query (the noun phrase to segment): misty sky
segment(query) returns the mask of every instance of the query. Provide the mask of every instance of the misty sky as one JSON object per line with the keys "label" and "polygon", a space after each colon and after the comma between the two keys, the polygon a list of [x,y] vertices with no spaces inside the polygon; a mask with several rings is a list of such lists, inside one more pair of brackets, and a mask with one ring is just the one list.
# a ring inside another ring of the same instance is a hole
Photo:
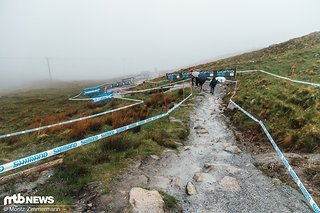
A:
{"label": "misty sky", "polygon": [[0,89],[7,88],[9,83],[20,84],[29,80],[48,79],[48,70],[45,57],[49,57],[54,79],[65,80],[73,80],[107,78],[145,71],[176,69],[192,64],[224,55],[267,46],[320,30],[320,0],[258,0],[126,0],[0,0]]}

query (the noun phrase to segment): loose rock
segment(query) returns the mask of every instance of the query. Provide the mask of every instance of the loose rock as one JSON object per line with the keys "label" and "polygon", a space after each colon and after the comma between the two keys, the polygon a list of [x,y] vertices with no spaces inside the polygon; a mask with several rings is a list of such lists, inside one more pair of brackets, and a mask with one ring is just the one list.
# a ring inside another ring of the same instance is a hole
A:
{"label": "loose rock", "polygon": [[197,182],[202,182],[203,181],[203,177],[202,173],[197,172],[197,173],[194,174],[193,179]]}
{"label": "loose rock", "polygon": [[192,182],[188,182],[186,186],[186,191],[188,195],[196,195],[198,193],[196,189],[196,188]]}
{"label": "loose rock", "polygon": [[231,153],[238,154],[242,152],[237,146],[231,146],[227,147],[223,150],[230,152]]}
{"label": "loose rock", "polygon": [[182,188],[182,181],[180,177],[176,177],[175,182],[175,184],[174,184],[176,188],[180,188],[178,189]]}
{"label": "loose rock", "polygon": [[147,212],[152,213],[160,213],[164,212],[164,202],[161,196],[158,191],[154,190],[147,190],[137,187],[135,187],[130,190],[130,195],[129,202],[133,208],[133,211],[139,213],[143,213]]}
{"label": "loose rock", "polygon": [[196,133],[199,134],[208,134],[209,133],[208,130],[204,129],[198,129]]}
{"label": "loose rock", "polygon": [[237,181],[236,178],[230,177],[231,176],[226,176],[221,180],[220,180],[219,184],[224,191],[239,191],[241,190],[240,186]]}
{"label": "loose rock", "polygon": [[160,160],[160,157],[156,155],[150,155],[151,158],[155,160]]}

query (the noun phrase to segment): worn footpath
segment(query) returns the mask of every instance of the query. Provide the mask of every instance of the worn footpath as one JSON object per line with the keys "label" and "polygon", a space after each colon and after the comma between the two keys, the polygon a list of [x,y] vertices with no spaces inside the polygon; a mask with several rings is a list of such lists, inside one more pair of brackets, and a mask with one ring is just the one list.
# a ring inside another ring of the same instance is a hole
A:
{"label": "worn footpath", "polygon": [[[101,196],[96,202],[96,206],[103,206],[113,212],[120,212],[127,209],[130,201],[134,211],[143,212],[147,208],[149,212],[162,212],[162,203],[158,204],[151,203],[144,205],[144,200],[136,200],[129,195],[134,196],[133,193],[140,193],[140,191],[132,191],[132,187],[141,187],[166,192],[179,200],[180,210],[174,211],[193,212],[312,212],[308,206],[302,194],[289,186],[273,180],[265,175],[252,164],[253,160],[250,154],[242,152],[236,145],[236,140],[232,131],[228,127],[221,111],[222,105],[221,97],[212,95],[204,92],[198,99],[195,109],[191,114],[190,135],[187,141],[177,151],[167,150],[159,156],[153,156],[146,160],[140,161],[130,168],[129,172],[119,178],[109,194]],[[156,205],[157,209],[152,209],[152,204]],[[216,93],[222,89],[218,87]]]}

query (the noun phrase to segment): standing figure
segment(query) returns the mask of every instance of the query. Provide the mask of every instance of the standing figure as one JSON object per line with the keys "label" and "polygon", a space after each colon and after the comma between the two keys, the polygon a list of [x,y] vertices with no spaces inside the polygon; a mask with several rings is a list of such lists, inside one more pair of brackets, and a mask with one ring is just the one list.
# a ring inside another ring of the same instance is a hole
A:
{"label": "standing figure", "polygon": [[214,95],[214,91],[215,87],[218,82],[218,80],[214,77],[213,77],[209,85],[210,87],[210,92],[213,96]]}
{"label": "standing figure", "polygon": [[198,71],[192,70],[192,73],[191,71],[190,75],[192,79],[192,86],[194,86],[194,78],[196,81],[196,86],[198,86],[198,84],[199,84],[197,79],[200,73]]}

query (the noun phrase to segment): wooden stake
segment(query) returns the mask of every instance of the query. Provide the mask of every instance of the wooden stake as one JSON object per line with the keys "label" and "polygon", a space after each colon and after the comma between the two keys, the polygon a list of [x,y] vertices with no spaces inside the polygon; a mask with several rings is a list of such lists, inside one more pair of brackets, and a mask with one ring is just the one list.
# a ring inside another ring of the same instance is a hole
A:
{"label": "wooden stake", "polygon": [[33,173],[39,172],[50,169],[51,168],[55,166],[59,165],[63,163],[63,158],[59,158],[61,159],[54,160],[47,163],[42,164],[40,165],[26,170],[20,171],[16,173],[1,177],[0,178],[0,185],[2,185],[10,180],[14,179],[15,178],[23,176],[27,176]]}

